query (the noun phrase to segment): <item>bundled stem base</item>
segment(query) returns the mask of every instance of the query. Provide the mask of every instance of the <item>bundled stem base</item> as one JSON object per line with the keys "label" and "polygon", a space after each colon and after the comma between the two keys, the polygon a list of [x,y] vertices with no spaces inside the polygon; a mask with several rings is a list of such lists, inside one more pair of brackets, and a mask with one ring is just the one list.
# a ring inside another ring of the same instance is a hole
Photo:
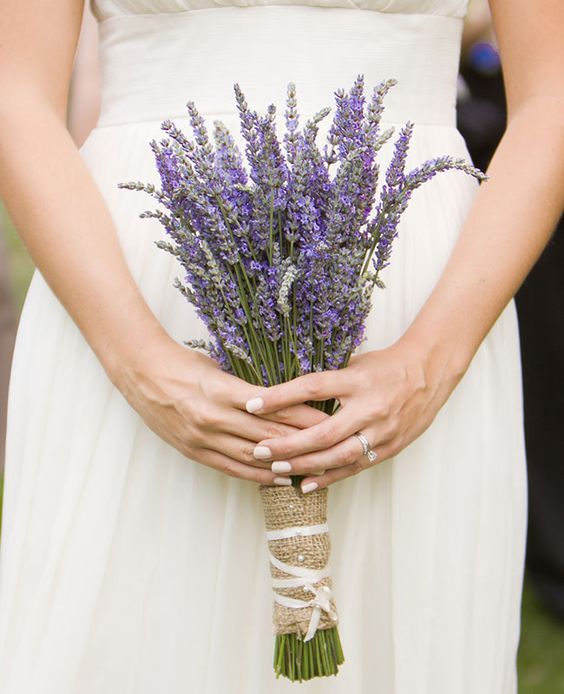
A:
{"label": "bundled stem base", "polygon": [[296,633],[277,635],[275,640],[274,663],[274,668],[277,678],[281,675],[293,681],[306,681],[318,677],[334,675],[338,674],[338,666],[344,662],[344,657],[337,627],[332,627],[328,629],[317,630],[313,638],[306,642]]}
{"label": "bundled stem base", "polygon": [[293,681],[302,681],[337,674],[339,665],[345,661],[337,628],[336,607],[331,594],[332,583],[328,571],[330,551],[330,538],[326,527],[328,490],[324,488],[303,495],[297,477],[291,486],[260,485],[260,491],[265,521],[275,597],[273,616],[275,639],[274,668],[277,677],[281,675]]}

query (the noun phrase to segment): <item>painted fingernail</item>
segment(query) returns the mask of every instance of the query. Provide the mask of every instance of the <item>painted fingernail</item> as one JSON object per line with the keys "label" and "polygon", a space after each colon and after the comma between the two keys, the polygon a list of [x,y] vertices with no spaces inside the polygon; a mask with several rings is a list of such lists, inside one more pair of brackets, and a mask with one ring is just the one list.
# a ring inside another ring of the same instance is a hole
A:
{"label": "painted fingernail", "polygon": [[263,446],[256,446],[253,453],[255,458],[260,459],[267,459],[272,457],[272,453],[269,447]]}
{"label": "painted fingernail", "polygon": [[323,470],[319,470],[321,471],[311,473],[314,476],[322,476],[327,471]]}
{"label": "painted fingernail", "polygon": [[292,480],[290,478],[284,477],[275,477],[274,479],[274,483],[278,485],[285,486],[289,486],[292,484]]}
{"label": "painted fingernail", "polygon": [[318,488],[318,484],[315,482],[311,482],[306,484],[301,487],[303,493],[307,493],[313,491]]}
{"label": "painted fingernail", "polygon": [[262,398],[258,397],[251,399],[246,402],[246,410],[250,413],[254,413],[260,410],[264,406],[264,402]]}
{"label": "painted fingernail", "polygon": [[271,468],[272,472],[278,473],[282,473],[289,472],[293,469],[290,463],[285,461],[276,461],[272,463]]}

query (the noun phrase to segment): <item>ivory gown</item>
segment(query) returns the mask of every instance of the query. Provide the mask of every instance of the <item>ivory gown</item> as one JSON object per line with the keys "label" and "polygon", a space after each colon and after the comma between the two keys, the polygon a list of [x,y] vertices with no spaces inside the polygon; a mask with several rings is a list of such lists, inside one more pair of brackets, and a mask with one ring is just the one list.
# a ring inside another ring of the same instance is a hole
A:
{"label": "ivory gown", "polygon": [[[0,691],[4,694],[270,694],[301,691],[308,694],[514,694],[526,521],[526,486],[517,321],[511,301],[480,348],[468,372],[430,428],[400,455],[329,488],[329,521],[333,541],[332,571],[346,661],[337,677],[295,686],[272,675],[272,596],[258,493],[255,484],[231,478],[187,459],[151,431],[112,384],[68,314],[36,270],[21,317],[11,377],[0,572]],[[189,131],[184,103],[192,98],[210,125],[219,116],[241,143],[232,84],[238,80],[252,108],[264,109],[273,100],[282,126],[287,81],[295,81],[302,122],[324,105],[334,106],[333,90],[350,87],[357,73],[364,72],[367,91],[386,76],[400,80],[386,99],[385,121],[399,126],[410,118],[416,125],[408,166],[440,153],[469,157],[454,121],[457,66],[466,0],[311,0],[299,3],[196,0],[92,0],[102,41],[103,99],[99,121],[80,151],[109,206],[129,266],[152,310],[176,341],[205,335],[199,321],[172,281],[181,272],[176,259],[153,245],[165,232],[157,221],[137,218],[142,210],[155,207],[148,195],[116,188],[119,181],[158,181],[149,139],[163,136],[159,123],[168,116]],[[440,275],[479,184],[459,171],[438,175],[414,194],[385,275],[387,289],[377,292],[364,349],[383,347],[397,339],[413,319]],[[382,152],[384,164],[391,154],[391,145]]]}

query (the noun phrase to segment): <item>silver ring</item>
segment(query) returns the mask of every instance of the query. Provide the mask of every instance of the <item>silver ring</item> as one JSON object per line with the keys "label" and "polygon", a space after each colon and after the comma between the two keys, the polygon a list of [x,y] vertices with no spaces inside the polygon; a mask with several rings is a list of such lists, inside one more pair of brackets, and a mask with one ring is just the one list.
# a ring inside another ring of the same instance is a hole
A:
{"label": "silver ring", "polygon": [[370,463],[372,463],[376,460],[378,456],[376,452],[371,449],[368,439],[360,431],[352,435],[356,437],[361,444],[363,449],[363,455],[367,457]]}
{"label": "silver ring", "polygon": [[370,445],[366,437],[360,431],[352,435],[357,438],[361,444],[363,449],[363,456],[367,456],[370,450]]}

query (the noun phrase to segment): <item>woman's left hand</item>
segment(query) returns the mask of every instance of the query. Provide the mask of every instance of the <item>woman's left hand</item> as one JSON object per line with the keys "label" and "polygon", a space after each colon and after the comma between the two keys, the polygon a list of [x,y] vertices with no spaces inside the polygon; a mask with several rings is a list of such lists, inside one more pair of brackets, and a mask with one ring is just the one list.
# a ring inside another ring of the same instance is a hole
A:
{"label": "woman's left hand", "polygon": [[[305,476],[301,484],[303,491],[312,491],[352,475],[374,464],[396,455],[423,432],[430,424],[466,370],[452,367],[448,356],[433,354],[422,354],[411,345],[400,341],[385,349],[367,352],[351,358],[349,365],[344,369],[308,374],[286,383],[268,388],[247,403],[247,410],[262,416],[295,404],[336,398],[342,406],[335,414],[319,423],[292,434],[259,442],[254,451],[255,458],[273,462],[273,470],[279,474]],[[363,433],[378,458],[372,463],[364,456],[361,442],[352,434]]]}

